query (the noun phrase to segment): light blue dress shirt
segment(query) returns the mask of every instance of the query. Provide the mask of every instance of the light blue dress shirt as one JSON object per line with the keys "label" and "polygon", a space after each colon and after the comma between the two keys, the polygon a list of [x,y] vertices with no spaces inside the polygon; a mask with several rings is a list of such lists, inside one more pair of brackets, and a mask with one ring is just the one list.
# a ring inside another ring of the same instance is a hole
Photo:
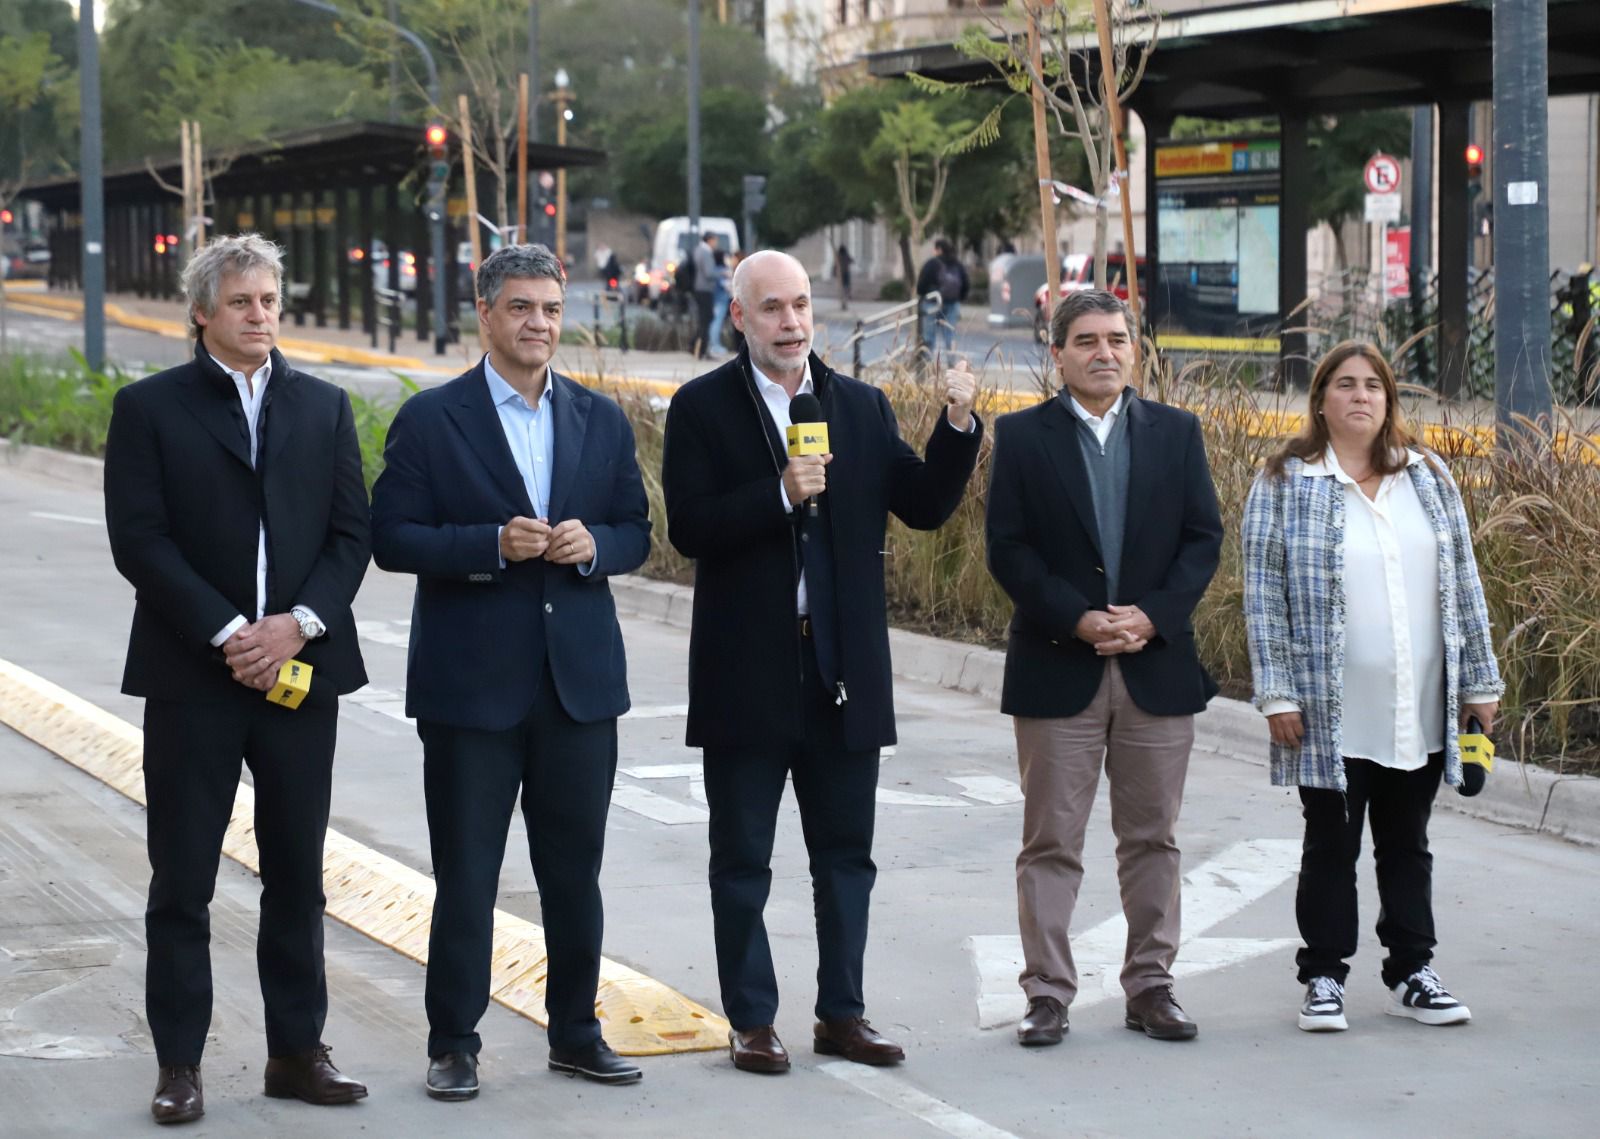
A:
{"label": "light blue dress shirt", "polygon": [[554,387],[547,368],[546,382],[536,406],[531,406],[495,369],[487,355],[484,360],[485,373],[490,394],[518,470],[524,482],[536,518],[548,520],[551,475],[554,463],[553,401]]}
{"label": "light blue dress shirt", "polygon": [[[536,518],[548,521],[554,462],[554,376],[547,366],[545,385],[536,406],[531,406],[493,367],[490,356],[484,358],[485,374],[491,400],[494,405],[516,466],[523,480]],[[591,560],[576,567],[583,576],[589,576],[595,563]]]}

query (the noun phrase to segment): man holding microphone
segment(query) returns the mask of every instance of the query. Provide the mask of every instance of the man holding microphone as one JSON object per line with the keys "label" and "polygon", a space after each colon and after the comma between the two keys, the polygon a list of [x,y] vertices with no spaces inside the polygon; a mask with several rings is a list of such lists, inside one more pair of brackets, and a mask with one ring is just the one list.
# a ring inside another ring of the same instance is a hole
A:
{"label": "man holding microphone", "polygon": [[[943,377],[946,410],[928,438],[925,461],[899,436],[895,415],[880,390],[833,372],[811,350],[813,319],[808,275],[796,259],[775,251],[760,251],[743,261],[734,275],[731,314],[747,345],[732,361],[680,388],[668,412],[663,470],[669,539],[697,563],[690,655],[688,745],[703,748],[711,850],[710,881],[720,984],[734,1065],[743,1071],[787,1072],[791,1061],[773,1026],[779,1002],[764,919],[777,814],[786,778],[793,780],[811,867],[819,948],[814,1048],[820,1053],[866,1064],[896,1064],[905,1054],[864,1020],[863,969],[870,892],[877,872],[871,856],[879,749],[895,742],[882,557],[888,512],[915,529],[937,529],[956,508],[977,460],[983,427],[972,413],[976,380],[964,364]],[[828,453],[791,455],[784,433],[808,405],[802,436],[828,437]]]}

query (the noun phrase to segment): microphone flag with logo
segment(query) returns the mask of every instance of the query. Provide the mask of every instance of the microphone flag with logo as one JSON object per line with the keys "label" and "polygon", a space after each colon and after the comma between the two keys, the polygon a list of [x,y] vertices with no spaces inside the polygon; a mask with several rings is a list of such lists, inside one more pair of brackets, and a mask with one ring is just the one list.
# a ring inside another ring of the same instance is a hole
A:
{"label": "microphone flag with logo", "polygon": [[[816,396],[810,393],[801,393],[790,400],[789,411],[791,425],[786,429],[787,451],[790,457],[827,454],[830,450],[827,424],[823,419],[822,409]],[[808,498],[808,513],[815,518],[818,509],[816,495]]]}

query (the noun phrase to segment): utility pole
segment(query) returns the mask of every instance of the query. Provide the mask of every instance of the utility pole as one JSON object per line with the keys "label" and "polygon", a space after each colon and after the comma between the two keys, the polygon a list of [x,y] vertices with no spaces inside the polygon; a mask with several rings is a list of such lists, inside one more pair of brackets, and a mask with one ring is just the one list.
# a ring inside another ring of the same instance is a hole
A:
{"label": "utility pole", "polygon": [[687,206],[692,253],[699,238],[701,195],[700,84],[700,0],[690,0],[688,7],[688,63]]}
{"label": "utility pole", "polygon": [[1549,375],[1551,356],[1551,301],[1549,287],[1548,68],[1548,14],[1545,0],[1494,0],[1492,21],[1494,129],[1493,196],[1495,283],[1495,357],[1497,444],[1504,449],[1527,430],[1521,419],[1538,424],[1541,435],[1551,431],[1552,403]]}
{"label": "utility pole", "polygon": [[104,218],[100,73],[94,0],[80,0],[78,38],[81,114],[80,185],[80,209],[82,220],[82,284],[84,303],[84,355],[88,367],[95,372],[103,371],[105,364],[105,295]]}
{"label": "utility pole", "polygon": [[[1433,106],[1429,104],[1413,108],[1411,155],[1412,164],[1410,214],[1409,302],[1412,318],[1412,335],[1423,331],[1423,294],[1432,259],[1431,248],[1433,177]],[[1416,381],[1422,386],[1432,387],[1432,369],[1425,337],[1418,340],[1415,350],[1417,369]]]}

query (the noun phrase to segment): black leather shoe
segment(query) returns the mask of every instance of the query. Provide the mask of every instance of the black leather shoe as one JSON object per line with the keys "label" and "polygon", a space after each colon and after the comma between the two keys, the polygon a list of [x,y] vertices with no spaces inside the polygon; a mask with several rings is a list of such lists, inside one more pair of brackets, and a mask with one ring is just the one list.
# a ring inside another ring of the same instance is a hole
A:
{"label": "black leather shoe", "polygon": [[620,1058],[603,1039],[598,1039],[589,1047],[570,1053],[551,1050],[548,1063],[550,1070],[576,1077],[581,1076],[592,1081],[604,1084],[626,1084],[641,1081],[643,1073],[639,1067]]}
{"label": "black leather shoe", "polygon": [[1174,999],[1171,984],[1165,984],[1141,992],[1127,1002],[1125,1020],[1126,1028],[1143,1032],[1153,1039],[1176,1041],[1189,1040],[1196,1037],[1198,1030],[1197,1024],[1188,1017]]}
{"label": "black leather shoe", "polygon": [[772,1026],[766,1025],[743,1031],[729,1030],[730,1052],[734,1066],[739,1070],[767,1074],[779,1074],[789,1072],[791,1061],[788,1053]]}
{"label": "black leather shoe", "polygon": [[336,1105],[352,1103],[367,1096],[368,1092],[365,1085],[340,1073],[331,1062],[331,1048],[320,1043],[310,1051],[294,1056],[269,1058],[264,1072],[265,1094],[273,1098],[294,1098],[313,1105]]}
{"label": "black leather shoe", "polygon": [[1068,1020],[1061,1002],[1053,996],[1030,997],[1026,1013],[1018,1025],[1017,1034],[1019,1043],[1026,1048],[1059,1044],[1068,1030]]}
{"label": "black leather shoe", "polygon": [[445,1053],[430,1059],[425,1083],[428,1096],[441,1101],[461,1101],[475,1098],[479,1090],[477,1071],[478,1064],[476,1054],[458,1051]]}
{"label": "black leather shoe", "polygon": [[840,1056],[851,1062],[875,1066],[891,1065],[904,1061],[903,1047],[879,1034],[864,1018],[857,1017],[844,1020],[818,1022],[814,1029],[814,1051],[819,1054]]}
{"label": "black leather shoe", "polygon": [[160,1067],[158,1085],[151,1103],[151,1112],[157,1124],[173,1124],[194,1121],[204,1115],[203,1092],[200,1071],[198,1065]]}

